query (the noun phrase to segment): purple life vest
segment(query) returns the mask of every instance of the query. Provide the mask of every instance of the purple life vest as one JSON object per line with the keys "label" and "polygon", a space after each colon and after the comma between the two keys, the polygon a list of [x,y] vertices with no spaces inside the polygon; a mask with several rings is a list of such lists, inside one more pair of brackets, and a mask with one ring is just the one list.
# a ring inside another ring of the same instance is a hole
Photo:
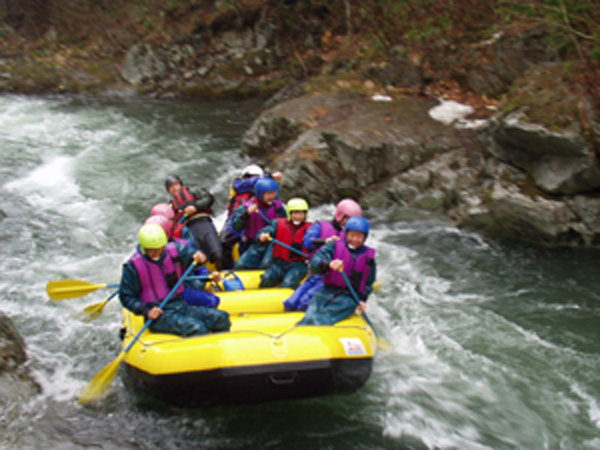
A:
{"label": "purple life vest", "polygon": [[323,239],[326,239],[333,236],[339,236],[341,232],[337,230],[330,221],[319,221],[319,222],[321,229],[320,235],[319,237]]}
{"label": "purple life vest", "polygon": [[[330,221],[317,221],[320,225],[320,233],[318,238],[322,239],[326,239],[333,236],[340,236],[343,240],[345,235],[343,230],[336,229]],[[318,250],[320,246],[315,246],[315,248],[310,254],[311,259]]]}
{"label": "purple life vest", "polygon": [[[364,293],[367,281],[371,273],[372,267],[375,257],[376,251],[370,247],[366,247],[366,251],[355,258],[347,246],[346,240],[338,240],[336,243],[333,259],[339,259],[343,261],[343,269],[356,292],[360,295]],[[342,274],[337,271],[330,270],[324,275],[323,280],[325,284],[347,289],[348,287]]]}
{"label": "purple life vest", "polygon": [[[145,303],[149,303],[161,301],[165,299],[173,287],[182,275],[183,271],[179,259],[179,254],[174,243],[167,243],[166,250],[166,254],[161,264],[153,262],[144,257],[139,251],[130,259],[136,270],[140,279],[141,291],[140,300]],[[175,293],[177,295],[182,294],[184,289],[183,283]]]}
{"label": "purple life vest", "polygon": [[[258,232],[268,225],[258,212],[251,214],[248,222],[243,234],[248,238],[255,239]],[[277,209],[282,209],[283,205],[280,200],[276,200],[266,209],[262,208],[255,196],[251,199],[243,204],[247,208],[253,204],[257,204],[260,211],[271,221],[280,217],[277,213]]]}

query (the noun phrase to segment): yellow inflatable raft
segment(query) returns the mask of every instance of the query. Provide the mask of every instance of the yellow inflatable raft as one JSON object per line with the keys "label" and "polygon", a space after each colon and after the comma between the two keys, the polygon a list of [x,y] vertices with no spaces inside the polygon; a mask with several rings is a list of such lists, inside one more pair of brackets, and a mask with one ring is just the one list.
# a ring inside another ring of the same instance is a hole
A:
{"label": "yellow inflatable raft", "polygon": [[[376,337],[362,316],[355,315],[332,326],[295,326],[304,313],[284,313],[281,302],[291,294],[291,289],[265,289],[252,291],[221,293],[221,308],[230,311],[232,326],[230,332],[187,338],[166,334],[157,334],[146,330],[125,356],[124,360],[128,374],[137,388],[169,403],[180,406],[195,406],[209,404],[258,402],[354,392],[366,382],[372,370],[372,362],[376,349]],[[123,344],[124,350],[143,326],[143,319],[123,309],[125,333]]]}

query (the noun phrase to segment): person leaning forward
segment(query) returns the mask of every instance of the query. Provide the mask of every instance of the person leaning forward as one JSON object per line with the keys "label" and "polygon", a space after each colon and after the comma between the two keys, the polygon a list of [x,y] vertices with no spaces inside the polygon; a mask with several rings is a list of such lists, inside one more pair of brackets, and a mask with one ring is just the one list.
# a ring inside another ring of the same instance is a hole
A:
{"label": "person leaning forward", "polygon": [[218,332],[229,331],[231,325],[228,313],[207,307],[188,305],[183,298],[185,286],[182,284],[162,309],[158,307],[167,296],[184,272],[184,266],[192,263],[203,264],[206,260],[206,255],[174,242],[168,242],[166,234],[159,225],[151,223],[142,226],[138,234],[139,245],[134,255],[123,265],[119,296],[122,305],[134,314],[144,316],[145,320],[152,319],[149,329],[153,332],[174,334],[186,337],[206,334],[210,332]]}
{"label": "person leaning forward", "polygon": [[209,259],[215,266],[216,270],[222,270],[223,266],[223,253],[220,239],[211,217],[212,213],[211,209],[214,202],[214,197],[208,190],[198,187],[192,188],[186,187],[180,177],[176,175],[170,175],[165,182],[165,188],[171,196],[171,205],[176,214],[175,218],[177,223],[181,221],[189,228],[195,239],[195,246],[207,255]]}

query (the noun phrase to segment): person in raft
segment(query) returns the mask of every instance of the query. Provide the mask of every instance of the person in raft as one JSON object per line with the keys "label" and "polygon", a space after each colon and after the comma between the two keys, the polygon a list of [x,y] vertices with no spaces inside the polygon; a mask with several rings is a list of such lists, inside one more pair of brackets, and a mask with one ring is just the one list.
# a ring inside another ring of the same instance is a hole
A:
{"label": "person in raft", "polygon": [[243,254],[242,243],[242,233],[234,230],[231,223],[233,214],[235,210],[249,200],[255,193],[254,188],[259,179],[264,176],[272,178],[279,184],[284,175],[280,172],[276,172],[271,175],[265,175],[263,169],[254,163],[245,167],[242,171],[241,177],[235,178],[230,188],[230,198],[228,204],[227,211],[228,217],[221,231],[220,235],[223,251],[223,260],[224,269],[232,269],[234,264],[233,251],[234,246],[238,244],[239,255]]}
{"label": "person in raft", "polygon": [[272,257],[272,245],[264,246],[254,245],[258,232],[276,218],[286,218],[286,212],[283,203],[277,199],[278,193],[278,183],[270,177],[262,177],[255,183],[255,195],[235,210],[232,217],[231,224],[234,230],[242,233],[242,248],[246,249],[234,265],[234,270],[257,269],[264,269],[270,265]]}
{"label": "person in raft", "polygon": [[[199,279],[190,279],[190,277],[184,281],[185,288],[183,294],[183,298],[189,305],[203,306],[216,308],[220,302],[220,298],[211,292],[206,290],[206,282]],[[152,223],[157,224],[164,230],[167,236],[168,242],[175,242],[185,247],[186,246],[195,251],[196,249],[185,239],[172,237],[171,232],[171,223],[167,217],[160,215],[155,215],[149,217],[143,224],[148,224]],[[213,281],[217,282],[221,281],[221,276],[220,272],[212,272],[204,265],[200,265],[193,271],[193,275],[209,277]]]}
{"label": "person in raft", "polygon": [[[190,247],[195,250],[195,239],[188,227],[181,223],[175,221],[175,214],[171,205],[164,203],[158,203],[152,207],[149,218],[145,222],[152,222],[157,223],[165,230],[169,241],[174,241]],[[202,276],[211,275],[211,280],[218,283],[222,279],[219,272],[211,272],[206,266],[202,265],[197,268],[192,274],[196,276]],[[206,282],[201,281],[197,280],[186,280],[185,284],[196,289],[205,290],[206,286]],[[216,307],[219,303],[220,299],[216,297],[207,298],[207,302],[199,302],[205,306],[212,306]],[[165,223],[164,218],[168,218],[169,224]],[[194,300],[190,299],[192,304],[196,303]]]}
{"label": "person in raft", "polygon": [[195,240],[194,236],[186,225],[175,220],[175,213],[171,205],[167,203],[157,203],[151,208],[150,216],[163,216],[169,219],[171,226],[171,230],[170,234],[168,233],[169,240],[174,239],[184,239],[191,246],[195,248]]}
{"label": "person in raft", "polygon": [[205,253],[218,270],[222,269],[223,254],[220,240],[211,216],[212,212],[211,208],[214,202],[214,197],[210,192],[203,188],[198,187],[194,188],[187,188],[179,176],[175,175],[170,175],[165,182],[165,188],[171,196],[170,203],[175,213],[175,219],[178,223],[182,221],[189,228],[195,239],[195,247]]}
{"label": "person in raft", "polygon": [[[366,311],[366,302],[373,289],[373,285],[376,278],[375,250],[364,245],[369,233],[370,226],[368,220],[363,217],[352,217],[346,222],[344,239],[328,242],[313,257],[310,263],[310,272],[324,274],[323,278],[324,286],[314,296],[307,309],[304,317],[299,321],[297,325],[332,325],[352,315],[357,308],[362,311]],[[340,270],[345,273],[358,297],[358,304],[347,284],[345,279]]]}
{"label": "person in raft", "polygon": [[[318,221],[312,224],[305,233],[303,240],[304,247],[310,252],[311,256],[324,244],[343,238],[343,229],[347,221],[351,217],[357,217],[362,216],[362,209],[358,203],[351,199],[347,198],[342,200],[337,204],[334,216],[331,221]],[[290,297],[283,302],[286,311],[305,311],[315,293],[323,287],[323,274],[311,274],[306,281],[299,286]]]}
{"label": "person in raft", "polygon": [[151,223],[141,226],[138,235],[139,245],[134,255],[123,265],[119,296],[122,305],[134,314],[143,316],[146,320],[152,319],[149,329],[154,332],[175,334],[186,337],[206,334],[210,332],[222,332],[229,331],[231,323],[227,312],[201,306],[191,306],[183,300],[183,293],[186,288],[182,284],[162,309],[158,307],[170,292],[184,272],[183,265],[192,263],[203,264],[207,261],[203,253],[167,240],[167,235],[159,225]]}
{"label": "person in raft", "polygon": [[260,288],[272,287],[278,284],[282,287],[296,288],[307,273],[308,254],[302,243],[305,234],[311,223],[306,221],[309,209],[308,204],[304,199],[298,198],[289,199],[286,207],[288,217],[275,219],[259,232],[258,242],[254,245],[265,245],[272,240],[273,242],[272,262],[261,276]]}

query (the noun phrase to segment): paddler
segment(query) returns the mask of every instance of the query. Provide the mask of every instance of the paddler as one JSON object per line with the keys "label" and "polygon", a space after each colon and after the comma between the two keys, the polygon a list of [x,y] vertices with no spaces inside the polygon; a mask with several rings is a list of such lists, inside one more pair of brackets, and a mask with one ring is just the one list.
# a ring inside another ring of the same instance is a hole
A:
{"label": "paddler", "polygon": [[122,306],[135,314],[153,320],[149,327],[151,331],[158,333],[167,333],[185,336],[203,335],[212,332],[222,332],[230,330],[230,320],[227,312],[201,306],[191,306],[182,299],[185,288],[182,284],[162,309],[158,307],[184,272],[183,266],[193,263],[204,264],[207,259],[205,254],[174,242],[168,242],[167,235],[158,224],[152,223],[141,226],[138,235],[139,245],[134,255],[123,265],[119,296]]}
{"label": "paddler", "polygon": [[211,217],[212,213],[211,209],[214,202],[214,196],[207,190],[201,187],[189,188],[185,185],[179,176],[175,175],[170,175],[165,182],[165,187],[171,196],[171,205],[175,213],[175,221],[182,222],[189,228],[195,239],[195,246],[207,255],[209,259],[215,266],[217,270],[221,270],[223,266],[223,254],[220,240]]}
{"label": "paddler", "polygon": [[[373,289],[373,285],[376,279],[376,273],[375,250],[364,245],[369,233],[370,225],[367,219],[363,217],[352,217],[347,220],[344,230],[345,234],[344,239],[332,241],[326,244],[315,254],[310,263],[311,273],[323,274],[324,285],[314,296],[308,307],[305,315],[297,325],[332,325],[352,315],[357,308],[361,311],[366,311],[366,302]],[[346,279],[350,282],[352,289],[348,286]]]}

